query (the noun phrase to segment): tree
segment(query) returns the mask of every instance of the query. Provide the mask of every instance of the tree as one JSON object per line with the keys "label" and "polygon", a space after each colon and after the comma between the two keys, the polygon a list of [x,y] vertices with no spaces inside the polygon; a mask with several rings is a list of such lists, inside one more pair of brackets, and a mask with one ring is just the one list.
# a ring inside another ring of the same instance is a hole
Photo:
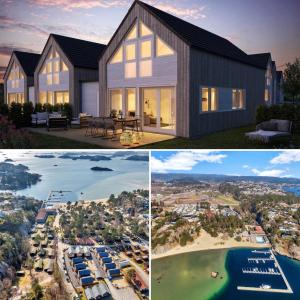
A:
{"label": "tree", "polygon": [[298,58],[297,58],[294,63],[287,63],[286,68],[284,71],[284,77],[283,86],[285,95],[292,98],[294,104],[296,99],[300,94],[300,59]]}

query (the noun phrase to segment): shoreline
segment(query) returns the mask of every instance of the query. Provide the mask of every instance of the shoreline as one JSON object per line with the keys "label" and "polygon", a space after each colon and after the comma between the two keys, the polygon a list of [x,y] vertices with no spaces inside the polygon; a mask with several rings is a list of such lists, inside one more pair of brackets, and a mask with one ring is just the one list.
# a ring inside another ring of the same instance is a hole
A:
{"label": "shoreline", "polygon": [[271,244],[260,244],[249,242],[238,242],[231,238],[226,240],[222,240],[220,236],[216,238],[210,236],[207,232],[201,231],[201,235],[196,239],[195,238],[194,242],[183,247],[177,245],[173,248],[167,251],[157,254],[151,254],[151,260],[153,260],[171,256],[188,253],[202,251],[223,249],[240,248],[271,248]]}

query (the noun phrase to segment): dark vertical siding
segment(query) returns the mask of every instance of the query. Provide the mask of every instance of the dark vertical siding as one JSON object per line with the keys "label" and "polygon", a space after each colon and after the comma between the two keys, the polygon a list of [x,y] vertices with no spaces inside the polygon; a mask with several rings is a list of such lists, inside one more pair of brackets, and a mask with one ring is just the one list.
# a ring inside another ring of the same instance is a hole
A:
{"label": "dark vertical siding", "polygon": [[[237,62],[208,53],[199,51],[191,48],[190,67],[190,136],[193,137],[213,132],[246,125],[254,122],[257,106],[264,103],[264,81],[265,71],[260,69]],[[246,110],[216,112],[200,114],[199,109],[201,96],[200,95],[200,85],[215,87],[246,89]]]}

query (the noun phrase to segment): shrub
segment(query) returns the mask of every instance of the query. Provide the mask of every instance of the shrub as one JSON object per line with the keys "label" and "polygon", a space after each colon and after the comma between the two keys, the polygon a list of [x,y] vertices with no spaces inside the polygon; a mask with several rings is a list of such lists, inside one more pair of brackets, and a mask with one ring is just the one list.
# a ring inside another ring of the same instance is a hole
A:
{"label": "shrub", "polygon": [[18,103],[12,102],[9,109],[9,118],[15,125],[18,129],[22,124],[22,104]]}
{"label": "shrub", "polygon": [[50,103],[45,103],[43,106],[43,111],[50,113],[54,112],[53,111],[53,105],[49,104]]}
{"label": "shrub", "polygon": [[53,107],[53,111],[56,112],[62,112],[63,110],[63,104],[55,104]]}
{"label": "shrub", "polygon": [[29,133],[28,132],[21,129],[16,129],[15,125],[4,116],[0,116],[0,148],[14,149],[29,148],[33,148],[33,141]]}
{"label": "shrub", "polygon": [[1,103],[0,106],[0,115],[7,116],[8,116],[9,108],[8,110],[8,105],[5,103]]}
{"label": "shrub", "polygon": [[289,120],[293,122],[293,128],[294,132],[300,133],[300,105],[288,104],[286,103],[282,105],[274,105],[268,106],[266,105],[262,105],[257,108],[256,117],[256,123],[258,124],[264,121],[267,121],[271,119],[284,119]]}
{"label": "shrub", "polygon": [[63,106],[62,111],[65,116],[70,120],[72,119],[72,106],[68,103],[64,103]]}
{"label": "shrub", "polygon": [[25,102],[23,105],[23,120],[22,125],[25,126],[30,126],[31,124],[31,114],[32,114],[34,110],[32,102]]}
{"label": "shrub", "polygon": [[37,112],[42,112],[43,111],[43,107],[41,103],[36,103],[35,106],[34,110],[35,114]]}

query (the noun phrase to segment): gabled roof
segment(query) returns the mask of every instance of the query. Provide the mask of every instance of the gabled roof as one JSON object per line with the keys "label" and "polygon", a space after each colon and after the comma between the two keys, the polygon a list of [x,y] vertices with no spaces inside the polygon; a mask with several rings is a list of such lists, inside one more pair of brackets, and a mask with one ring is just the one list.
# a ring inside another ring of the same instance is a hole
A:
{"label": "gabled roof", "polygon": [[106,45],[92,42],[73,38],[59,35],[55,34],[50,34],[55,40],[73,65],[75,67],[93,69],[98,69],[98,59],[106,47]]}
{"label": "gabled roof", "polygon": [[266,69],[269,61],[271,57],[271,53],[259,53],[257,54],[253,54],[249,55],[255,62],[261,66]]}
{"label": "gabled roof", "polygon": [[19,61],[24,71],[27,76],[33,76],[35,68],[39,60],[40,56],[40,54],[25,52],[18,51],[14,51],[14,53]]}
{"label": "gabled roof", "polygon": [[188,44],[192,47],[194,47],[200,50],[215,54],[221,56],[237,61],[250,65],[261,68],[263,67],[255,61],[253,61],[251,57],[244,52],[229,41],[219,36],[194,25],[174,16],[156,8],[145,3],[140,1],[135,1],[138,3],[163,23],[167,27]]}
{"label": "gabled roof", "polygon": [[[13,51],[12,56],[15,55],[20,63],[27,77],[28,76],[34,76],[34,71],[37,65],[40,58],[40,54],[33,53],[27,52],[17,51]],[[5,77],[8,70],[8,68],[7,67],[4,75]]]}

